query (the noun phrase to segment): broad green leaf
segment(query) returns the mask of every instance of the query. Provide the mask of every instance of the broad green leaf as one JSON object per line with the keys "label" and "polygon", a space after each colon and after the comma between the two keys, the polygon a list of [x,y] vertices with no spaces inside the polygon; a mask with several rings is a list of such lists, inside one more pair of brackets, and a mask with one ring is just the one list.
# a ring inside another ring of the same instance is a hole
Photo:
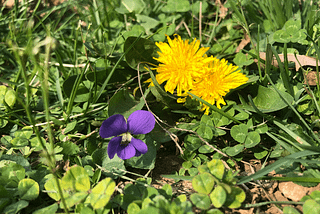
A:
{"label": "broad green leaf", "polygon": [[214,151],[214,149],[208,145],[204,145],[200,147],[198,151],[201,153],[210,153]]}
{"label": "broad green leaf", "polygon": [[84,169],[85,168],[83,168],[79,166],[75,166],[69,169],[61,180],[61,185],[62,189],[66,190],[77,191],[87,192],[90,188],[90,180],[88,175]]}
{"label": "broad green leaf", "polygon": [[211,209],[207,211],[206,214],[223,214],[223,212],[222,212],[218,209]]}
{"label": "broad green leaf", "polygon": [[18,194],[19,194],[21,199],[26,200],[33,200],[37,198],[39,194],[39,184],[35,181],[31,179],[27,178],[28,179],[24,179],[20,180],[19,184],[18,185]]}
{"label": "broad green leaf", "polygon": [[205,172],[195,176],[192,180],[192,185],[195,191],[199,192],[200,193],[208,194],[211,192],[213,188],[215,183],[215,179],[213,177],[210,173]]}
{"label": "broad green leaf", "polygon": [[168,0],[167,5],[162,8],[162,11],[168,13],[185,12],[189,11],[191,8],[190,9],[190,4],[188,0]]}
{"label": "broad green leaf", "polygon": [[283,212],[283,214],[299,214],[301,213],[294,208],[289,206],[285,206],[287,207],[284,207]]}
{"label": "broad green leaf", "polygon": [[156,157],[157,149],[157,142],[152,139],[149,135],[145,135],[142,139],[146,144],[148,148],[148,152],[138,157],[133,157],[125,161],[126,163],[127,164],[132,167],[142,169],[153,169],[155,166]]}
{"label": "broad green leaf", "polygon": [[0,163],[0,185],[2,185],[5,187],[14,188],[18,187],[18,185],[19,181],[25,178],[25,169],[20,165],[12,161],[8,160],[1,160]]}
{"label": "broad green leaf", "polygon": [[253,132],[249,132],[246,139],[245,140],[245,147],[247,148],[251,148],[255,146],[260,143],[260,139],[261,141],[259,133],[255,132],[257,131],[251,131]]}
{"label": "broad green leaf", "polygon": [[307,202],[306,200],[303,206],[303,213],[306,214],[311,214],[320,213],[320,204],[316,202],[316,201],[312,199],[308,199]]}
{"label": "broad green leaf", "polygon": [[142,0],[121,0],[121,4],[120,7],[115,9],[118,13],[123,14],[130,13],[134,12],[138,14],[141,13],[146,5],[144,1]]}
{"label": "broad green leaf", "polygon": [[202,7],[201,12],[204,13],[206,12],[208,7],[208,3],[205,1],[198,1],[194,2],[191,6],[192,13],[195,15],[199,14],[200,10],[200,2],[202,2]]}
{"label": "broad green leaf", "polygon": [[214,188],[214,189],[210,194],[210,198],[212,203],[215,207],[219,208],[224,204],[226,200],[227,194],[225,190],[222,186],[218,185],[218,186]]}
{"label": "broad green leaf", "polygon": [[[65,199],[66,205],[68,209],[69,209],[75,205],[81,203],[81,201],[83,201],[88,195],[88,193],[86,192],[77,192],[73,194],[66,198]],[[64,204],[62,203],[60,203],[60,208],[63,209],[64,209]]]}
{"label": "broad green leaf", "polygon": [[184,146],[186,149],[187,150],[192,152],[198,149],[202,144],[201,138],[200,140],[199,137],[192,135],[186,135],[184,139]]}
{"label": "broad green leaf", "polygon": [[259,134],[263,134],[267,132],[268,130],[269,129],[267,124],[265,123],[266,124],[261,124],[256,127],[255,131],[259,133]]}
{"label": "broad green leaf", "polygon": [[43,214],[56,213],[59,207],[57,203],[55,203],[51,205],[35,211],[34,210],[33,214]]}
{"label": "broad green leaf", "polygon": [[8,213],[12,214],[16,213],[20,213],[19,211],[25,208],[29,205],[29,202],[24,200],[20,200],[17,202],[13,203],[6,207],[3,211],[3,213]]}
{"label": "broad green leaf", "polygon": [[120,159],[116,154],[113,159],[110,159],[108,156],[107,151],[107,147],[105,147],[100,149],[95,150],[93,154],[92,153],[93,162],[96,164],[101,166],[101,168],[100,168],[105,176],[110,177],[115,179],[116,178],[119,176],[123,175],[127,172],[125,172],[126,169],[124,165],[124,160]]}
{"label": "broad green leaf", "polygon": [[[14,155],[2,154],[2,157],[1,155],[0,160],[8,160],[13,161],[18,164],[22,166],[25,170],[30,170],[31,168],[31,166],[29,162],[26,158],[21,155]],[[3,166],[0,161],[0,169]],[[4,163],[6,162],[1,162]]]}
{"label": "broad green leaf", "polygon": [[21,137],[15,137],[11,142],[12,146],[15,147],[23,147],[29,145],[29,142],[27,138]]}
{"label": "broad green leaf", "polygon": [[198,208],[204,210],[206,210],[210,208],[211,202],[209,196],[205,194],[201,193],[193,193],[190,197],[191,200],[194,205]]}
{"label": "broad green leaf", "polygon": [[237,187],[231,187],[232,189],[231,193],[229,194],[226,200],[225,205],[232,209],[234,208],[238,208],[240,207],[242,202],[244,201],[246,196],[244,191],[241,188]]}
{"label": "broad green leaf", "polygon": [[17,130],[14,134],[15,137],[19,137],[23,138],[30,139],[30,137],[31,137],[33,133],[33,129],[30,127],[24,127],[21,129]]}
{"label": "broad green leaf", "polygon": [[71,121],[73,122],[68,123],[63,133],[66,134],[74,130],[77,125],[77,121],[75,120]]}
{"label": "broad green leaf", "polygon": [[16,98],[15,92],[13,90],[9,89],[4,85],[0,85],[0,107],[4,107],[5,106],[4,102],[5,100],[6,104],[10,107],[14,107],[12,106],[15,104]]}
{"label": "broad green leaf", "polygon": [[243,124],[239,124],[241,125],[235,125],[231,128],[230,133],[234,140],[235,139],[237,142],[244,143],[247,137],[248,133],[248,129],[247,125]]}
{"label": "broad green leaf", "polygon": [[138,102],[128,91],[129,90],[121,90],[112,96],[112,97],[109,102],[108,113],[109,117],[116,114],[120,114],[127,118],[128,118],[130,114],[137,110],[141,110],[144,105],[144,101],[142,97]]}
{"label": "broad green leaf", "polygon": [[64,142],[63,141],[60,145],[63,149],[61,153],[65,155],[77,155],[79,153],[80,149],[78,145],[72,142],[68,141]]}
{"label": "broad green leaf", "polygon": [[226,154],[228,154],[230,156],[235,156],[239,154],[239,153],[243,151],[244,147],[244,145],[239,144],[233,147],[229,147],[225,150]]}
{"label": "broad green leaf", "polygon": [[320,202],[320,191],[318,190],[313,191],[311,194],[310,192],[310,197],[318,202]]}
{"label": "broad green leaf", "polygon": [[[58,187],[56,181],[53,176],[51,178],[47,180],[44,186],[47,193],[51,198],[57,201],[59,201],[61,199],[60,195],[58,191]],[[70,195],[68,194],[67,194],[64,190],[63,192],[63,196],[66,197]],[[61,181],[59,178],[58,182],[60,183],[60,187],[61,185]]]}
{"label": "broad green leaf", "polygon": [[207,163],[207,165],[212,175],[213,174],[216,178],[221,179],[223,178],[225,168],[223,162],[221,160],[217,159],[212,159],[211,161]]}
{"label": "broad green leaf", "polygon": [[[80,81],[80,83],[77,91],[75,92],[76,94],[74,101],[75,102],[85,102],[89,100],[90,98],[90,93],[89,88],[86,87],[86,85],[90,85],[92,83],[89,81],[85,81],[83,77]],[[75,84],[76,84],[77,78],[80,78],[80,75],[74,75],[68,77],[63,84],[63,89],[65,93],[68,97],[71,97],[72,90]],[[85,82],[89,84],[84,84]]]}
{"label": "broad green leaf", "polygon": [[86,200],[86,203],[90,203],[91,205],[94,209],[98,209],[103,207],[109,202],[110,198],[113,193],[115,189],[115,182],[110,178],[105,178],[105,179],[101,181],[94,187]]}
{"label": "broad green leaf", "polygon": [[[256,86],[255,85],[253,86],[247,86],[246,91],[252,95],[254,105],[261,111],[261,112],[266,113],[277,111],[287,107],[287,104],[282,100],[277,92],[272,88],[268,88],[260,85]],[[250,102],[246,100],[240,95],[239,96],[240,100],[242,104],[241,107],[246,110],[250,111],[255,112],[255,110],[252,106]],[[286,99],[288,103],[292,103],[293,101],[293,97],[289,94],[285,92],[281,91],[281,95]]]}
{"label": "broad green leaf", "polygon": [[[158,57],[157,51],[159,50],[155,43],[150,40],[142,38],[134,37],[128,37],[125,42],[124,47],[124,51],[125,51],[135,42],[136,42],[134,45],[126,55],[125,57],[126,61],[131,68],[137,71],[137,67],[139,63],[150,63],[155,65],[158,64],[154,59],[154,57]],[[139,68],[140,72],[145,71],[144,64],[140,64]]]}
{"label": "broad green leaf", "polygon": [[147,34],[151,33],[150,32],[150,29],[155,28],[160,22],[157,20],[148,16],[143,15],[139,14],[136,14],[137,20],[137,22],[141,24],[141,26],[145,28]]}
{"label": "broad green leaf", "polygon": [[140,206],[133,202],[134,203],[129,204],[127,211],[128,214],[135,214],[141,210]]}

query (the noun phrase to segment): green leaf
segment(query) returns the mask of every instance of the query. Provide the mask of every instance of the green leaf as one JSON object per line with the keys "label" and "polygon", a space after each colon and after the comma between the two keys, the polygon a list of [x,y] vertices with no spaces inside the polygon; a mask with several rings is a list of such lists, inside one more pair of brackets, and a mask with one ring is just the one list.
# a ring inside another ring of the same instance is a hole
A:
{"label": "green leaf", "polygon": [[208,194],[211,192],[213,188],[215,183],[215,179],[213,177],[210,173],[205,172],[195,176],[192,180],[192,185],[195,191],[199,192],[200,193]]}
{"label": "green leaf", "polygon": [[[85,102],[89,100],[90,98],[90,92],[89,88],[86,87],[93,83],[92,82],[84,80],[84,78],[80,79],[82,80],[78,80],[80,83],[76,92],[74,93],[76,93],[75,97],[74,102]],[[63,89],[66,95],[70,98],[71,96],[72,90],[75,84],[77,83],[77,78],[80,78],[80,75],[74,75],[68,77],[63,84]]]}
{"label": "green leaf", "polygon": [[93,154],[92,153],[93,162],[96,164],[101,166],[101,169],[104,175],[108,177],[114,178],[114,179],[118,177],[119,176],[123,175],[127,172],[125,172],[126,169],[124,165],[124,160],[120,159],[116,154],[113,159],[110,159],[108,156],[106,147],[103,148],[95,150]]}
{"label": "green leaf", "polygon": [[246,196],[244,191],[241,188],[237,187],[231,187],[232,190],[230,194],[228,194],[228,196],[226,200],[225,205],[232,209],[234,208],[238,208],[240,207],[242,202],[244,201]]}
{"label": "green leaf", "polygon": [[135,168],[146,169],[153,169],[155,166],[156,157],[157,149],[157,142],[152,139],[149,135],[145,135],[141,140],[146,142],[148,149],[147,153],[144,154],[138,157],[133,157],[125,161],[128,165]]}
{"label": "green leaf", "polygon": [[210,153],[214,151],[214,149],[208,145],[204,145],[200,147],[198,151],[201,153]]}
{"label": "green leaf", "polygon": [[223,178],[225,168],[223,162],[221,160],[217,159],[212,159],[211,161],[207,163],[207,165],[212,175],[214,175],[216,178],[221,179]]}
{"label": "green leaf", "polygon": [[5,187],[11,188],[15,188],[18,187],[18,182],[24,178],[25,178],[25,169],[20,165],[12,161],[8,160],[1,160],[0,163],[0,184],[4,186]]}
{"label": "green leaf", "polygon": [[247,66],[253,63],[254,63],[254,60],[250,58],[252,58],[249,54],[247,55],[241,52],[237,52],[239,53],[236,53],[234,60],[233,60],[236,65],[240,67],[245,66]]}
{"label": "green leaf", "polygon": [[245,140],[245,147],[247,148],[251,148],[257,145],[258,143],[259,145],[260,139],[261,141],[259,133],[255,131],[252,132],[249,132],[246,139]]}
{"label": "green leaf", "polygon": [[303,213],[306,214],[311,214],[320,213],[320,204],[316,202],[316,201],[312,199],[308,199],[307,202],[306,200],[303,206]]}
{"label": "green leaf", "polygon": [[110,198],[113,193],[115,189],[115,182],[110,178],[106,178],[101,181],[94,187],[86,200],[86,203],[90,203],[91,205],[94,209],[98,209],[103,207],[109,202]]}
{"label": "green leaf", "polygon": [[90,188],[90,180],[88,175],[84,169],[83,167],[78,166],[74,166],[69,169],[61,180],[62,189],[66,190],[77,191],[87,192]]}
{"label": "green leaf", "polygon": [[127,211],[128,214],[135,214],[141,210],[140,206],[133,202],[129,204]]}
{"label": "green leaf", "polygon": [[74,130],[77,124],[77,121],[75,120],[71,121],[73,122],[68,123],[63,133],[66,134]]}
{"label": "green leaf", "polygon": [[114,10],[121,14],[131,13],[134,12],[138,14],[141,13],[146,5],[144,1],[142,0],[121,0],[121,3],[120,7],[119,7]]}
{"label": "green leaf", "polygon": [[239,153],[243,151],[244,147],[244,145],[239,144],[233,147],[229,147],[225,150],[226,154],[228,154],[230,156],[235,156],[239,154]]}
{"label": "green leaf", "polygon": [[80,150],[79,146],[72,142],[68,141],[64,142],[62,142],[60,146],[63,148],[63,149],[61,153],[63,153],[65,155],[74,155],[78,154]]}
{"label": "green leaf", "polygon": [[[137,70],[137,66],[141,63],[149,63],[156,65],[158,64],[154,57],[158,57],[157,51],[159,50],[155,43],[147,39],[135,37],[128,37],[125,42],[124,47],[124,51],[125,51],[135,42],[136,42],[126,55],[125,58],[127,63],[132,69]],[[144,64],[141,64],[139,67],[140,72],[142,71],[146,71],[145,67],[144,69]]]}
{"label": "green leaf", "polygon": [[192,135],[186,135],[184,139],[184,146],[186,149],[187,150],[192,152],[198,149],[202,144],[201,138],[200,140],[199,137]]}
{"label": "green leaf", "polygon": [[320,191],[318,190],[313,191],[310,195],[310,197],[318,202],[320,202]]}
{"label": "green leaf", "polygon": [[[78,204],[85,199],[88,195],[88,193],[86,192],[77,192],[71,195],[66,198],[65,199],[66,205],[68,209],[69,209],[75,205]],[[64,209],[64,204],[62,203],[60,203],[60,208],[63,209]]]}
{"label": "green leaf", "polygon": [[13,107],[14,103],[15,105],[16,100],[16,96],[14,90],[12,90],[8,88],[4,85],[0,85],[0,107],[5,106],[4,102],[5,100],[6,104],[10,107]]}
{"label": "green leaf", "polygon": [[244,143],[247,137],[248,133],[248,129],[247,125],[243,124],[239,124],[241,125],[235,125],[231,128],[230,133],[231,135],[237,142]]}
{"label": "green leaf", "polygon": [[29,145],[29,143],[28,139],[21,137],[18,137],[14,138],[11,142],[12,146],[15,147],[23,147]]}
{"label": "green leaf", "polygon": [[168,13],[182,12],[186,12],[190,10],[190,5],[188,0],[168,0],[167,5],[162,8],[162,11]]}
{"label": "green leaf", "polygon": [[[57,201],[59,201],[61,198],[59,193],[58,192],[58,187],[56,181],[53,176],[51,178],[47,180],[44,186],[46,191],[47,191],[47,194],[53,199]],[[67,194],[64,190],[63,192],[63,196],[66,197],[70,194]],[[59,178],[58,182],[60,183],[60,187],[61,185],[61,181]]]}
{"label": "green leaf", "polygon": [[39,184],[35,181],[31,179],[27,178],[29,179],[24,179],[20,180],[19,184],[18,185],[18,194],[19,194],[21,199],[26,200],[33,200],[37,198],[39,194]]}
{"label": "green leaf", "polygon": [[190,198],[192,202],[197,208],[205,210],[209,209],[211,204],[209,196],[205,194],[199,193],[193,193],[190,197]]}
{"label": "green leaf", "polygon": [[10,205],[6,207],[3,211],[3,213],[10,214],[8,213],[12,214],[11,213],[13,214],[16,213],[20,213],[19,211],[25,208],[29,205],[29,202],[24,200],[19,200],[18,202],[10,204]]}
{"label": "green leaf", "polygon": [[121,90],[112,96],[112,97],[109,102],[108,113],[109,117],[116,114],[120,114],[127,118],[128,118],[130,114],[137,110],[141,110],[144,105],[144,101],[142,97],[138,102],[128,91],[129,90]]}
{"label": "green leaf", "polygon": [[191,6],[192,14],[196,15],[196,17],[198,13],[199,15],[200,9],[200,2],[202,2],[202,8],[201,10],[202,14],[206,12],[208,7],[208,3],[205,1],[198,1],[194,2]]}
{"label": "green leaf", "polygon": [[227,196],[227,194],[225,190],[222,186],[218,185],[210,194],[210,198],[212,203],[215,207],[219,208],[225,203]]}
{"label": "green leaf", "polygon": [[51,205],[41,209],[35,211],[31,214],[45,214],[52,213],[56,213],[59,207],[57,203],[55,203]]}
{"label": "green leaf", "polygon": [[207,211],[206,214],[222,214],[224,213],[217,209],[211,209]]}
{"label": "green leaf", "polygon": [[284,214],[300,214],[300,212],[296,210],[296,209],[292,207],[286,206],[285,208],[284,206],[283,213]]}
{"label": "green leaf", "polygon": [[22,129],[18,130],[14,133],[14,136],[17,137],[23,138],[30,139],[30,137],[31,137],[33,133],[33,129],[30,127],[23,127]]}
{"label": "green leaf", "polygon": [[[254,85],[255,86],[247,86],[246,91],[249,91],[253,99],[252,99],[254,104],[261,112],[266,113],[277,111],[287,107],[287,105],[281,98],[277,92],[273,88],[269,88],[259,85],[258,86]],[[240,94],[239,96],[240,100],[242,104],[243,105],[239,105],[244,109],[250,111],[255,112],[255,110],[249,102],[244,99]],[[292,103],[293,101],[293,97],[289,94],[285,92],[281,91],[280,92],[281,94],[288,103]]]}

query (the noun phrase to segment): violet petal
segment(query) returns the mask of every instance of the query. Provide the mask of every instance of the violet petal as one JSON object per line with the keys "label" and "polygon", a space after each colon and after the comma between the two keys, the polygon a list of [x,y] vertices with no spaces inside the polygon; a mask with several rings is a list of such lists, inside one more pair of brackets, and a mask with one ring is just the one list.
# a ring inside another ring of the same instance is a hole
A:
{"label": "violet petal", "polygon": [[148,111],[142,110],[137,110],[130,115],[128,119],[128,129],[131,134],[146,134],[152,131],[155,125],[155,119],[152,113]]}
{"label": "violet petal", "polygon": [[102,123],[99,133],[102,138],[108,138],[113,136],[117,136],[123,133],[127,132],[128,128],[125,119],[122,115],[118,114],[111,116]]}
{"label": "violet petal", "polygon": [[122,138],[122,136],[117,136],[119,137],[115,137],[110,140],[107,148],[108,155],[111,160],[117,152],[118,152]]}
{"label": "violet petal", "polygon": [[122,146],[121,144],[118,148],[118,150],[117,154],[119,158],[123,159],[123,160],[132,158],[136,154],[136,150],[133,145],[132,146],[130,142],[127,146]]}
{"label": "violet petal", "polygon": [[139,153],[144,154],[148,151],[148,147],[147,146],[142,140],[138,139],[132,138],[130,144],[134,146],[134,147]]}

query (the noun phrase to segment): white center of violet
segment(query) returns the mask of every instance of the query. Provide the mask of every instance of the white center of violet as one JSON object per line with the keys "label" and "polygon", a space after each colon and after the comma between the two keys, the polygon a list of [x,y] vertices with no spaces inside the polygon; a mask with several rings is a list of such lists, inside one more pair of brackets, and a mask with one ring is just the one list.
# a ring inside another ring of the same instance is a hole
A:
{"label": "white center of violet", "polygon": [[120,144],[121,145],[126,146],[131,142],[132,136],[129,132],[126,132],[126,133],[119,135],[122,136],[122,140]]}

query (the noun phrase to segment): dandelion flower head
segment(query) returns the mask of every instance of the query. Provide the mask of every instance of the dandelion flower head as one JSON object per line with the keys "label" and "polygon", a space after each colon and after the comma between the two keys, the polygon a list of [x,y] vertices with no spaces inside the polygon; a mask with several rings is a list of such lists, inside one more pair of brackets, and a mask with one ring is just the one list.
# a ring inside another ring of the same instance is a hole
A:
{"label": "dandelion flower head", "polygon": [[[247,82],[248,78],[238,70],[238,66],[231,65],[224,59],[220,59],[214,58],[214,61],[209,63],[207,67],[207,71],[202,80],[195,83],[191,93],[205,100],[212,105],[216,104],[217,108],[221,108],[221,104],[225,105],[226,104],[223,98],[230,90],[238,87],[243,84]],[[209,106],[203,104],[201,110],[205,111],[205,115],[209,113]]]}
{"label": "dandelion flower head", "polygon": [[172,41],[168,35],[167,37],[168,43],[162,42],[157,42],[156,44],[160,50],[158,58],[153,58],[160,63],[158,67],[154,69],[157,70],[156,79],[159,84],[165,83],[164,90],[173,94],[176,89],[178,96],[187,96],[186,92],[190,91],[193,87],[194,83],[198,80],[202,78],[205,72],[204,66],[208,63],[213,61],[213,57],[206,57],[205,52],[210,48],[200,48],[200,41],[195,39],[189,44],[189,40],[182,40],[179,35],[175,35],[175,37]]}

